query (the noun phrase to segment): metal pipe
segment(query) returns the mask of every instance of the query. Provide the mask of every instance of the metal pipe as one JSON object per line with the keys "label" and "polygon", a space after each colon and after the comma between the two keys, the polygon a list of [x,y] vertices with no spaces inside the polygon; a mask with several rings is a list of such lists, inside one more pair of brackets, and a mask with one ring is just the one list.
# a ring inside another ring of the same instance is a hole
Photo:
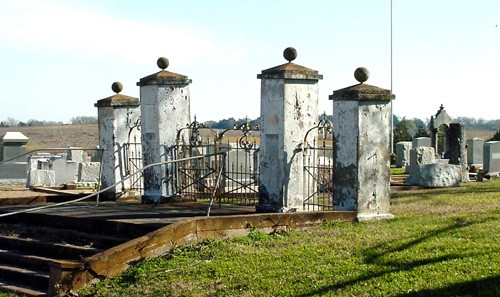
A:
{"label": "metal pipe", "polygon": [[214,200],[219,187],[222,174],[224,166],[225,166],[227,154],[228,153],[224,152],[223,151],[222,164],[220,167],[216,182],[212,195],[207,212],[207,217],[210,216],[210,213],[213,203]]}
{"label": "metal pipe", "polygon": [[150,164],[144,167],[130,175],[126,176],[123,180],[119,181],[114,184],[107,187],[95,193],[90,194],[86,196],[72,200],[59,203],[51,205],[47,205],[28,209],[25,209],[8,213],[0,214],[0,217],[5,217],[17,214],[24,213],[32,212],[49,208],[51,208],[65,205],[82,201],[97,195],[101,193],[111,189],[122,182],[131,178],[147,169],[151,167],[156,166],[172,163],[174,163],[196,159],[200,159],[202,158],[209,157],[217,155],[224,155],[224,159],[227,153],[222,152],[215,154],[211,154],[186,158],[175,160],[161,162]]}
{"label": "metal pipe", "polygon": [[[100,151],[99,154],[99,170],[98,185],[98,189],[102,188],[101,187],[101,184],[103,172],[103,166],[102,162],[103,156],[103,151]],[[96,206],[98,206],[99,202],[100,195],[99,191],[98,191],[96,199]]]}

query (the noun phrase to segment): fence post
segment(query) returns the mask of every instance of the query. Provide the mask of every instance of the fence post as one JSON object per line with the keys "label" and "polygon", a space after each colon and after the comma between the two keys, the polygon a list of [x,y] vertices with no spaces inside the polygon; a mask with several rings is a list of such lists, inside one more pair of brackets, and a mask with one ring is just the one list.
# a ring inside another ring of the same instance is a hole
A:
{"label": "fence post", "polygon": [[329,97],[333,102],[333,117],[334,145],[335,157],[333,190],[335,210],[357,210],[359,220],[390,218],[393,216],[389,213],[390,177],[390,140],[391,100],[395,98],[391,91],[362,83],[368,79],[369,73],[365,68],[358,68],[355,73],[355,77],[361,83],[335,91]]}
{"label": "fence post", "polygon": [[[140,99],[120,94],[124,86],[119,82],[112,83],[112,89],[116,94],[112,96],[99,100],[94,105],[98,110],[99,143],[99,147],[103,149],[101,163],[102,169],[102,176],[100,188],[105,188],[121,180],[130,173],[126,171],[129,156],[126,152],[125,146],[130,142],[130,138],[137,139],[140,143],[140,132],[137,126],[139,124],[140,114],[139,100]],[[115,199],[119,197],[136,196],[141,193],[129,192],[131,181],[125,181],[101,195],[106,199]]]}
{"label": "fence post", "polygon": [[264,70],[257,77],[261,82],[261,144],[260,148],[261,156],[259,165],[260,171],[259,203],[256,211],[272,212],[303,211],[303,157],[300,146],[307,131],[318,122],[318,81],[323,78],[317,71],[292,63],[297,55],[295,48],[287,48],[284,52],[284,56],[288,63]]}
{"label": "fence post", "polygon": [[[190,98],[189,85],[192,81],[186,76],[165,70],[170,65],[167,58],[159,58],[157,62],[160,71],[140,79],[136,85],[140,86],[141,114],[142,149],[144,166],[155,163],[170,160],[171,149],[176,145],[177,132],[190,123]],[[163,198],[175,195],[174,176],[169,164],[166,169],[158,167],[151,168],[144,172],[144,190],[143,203],[160,203]],[[188,130],[181,137],[184,143],[188,143]]]}

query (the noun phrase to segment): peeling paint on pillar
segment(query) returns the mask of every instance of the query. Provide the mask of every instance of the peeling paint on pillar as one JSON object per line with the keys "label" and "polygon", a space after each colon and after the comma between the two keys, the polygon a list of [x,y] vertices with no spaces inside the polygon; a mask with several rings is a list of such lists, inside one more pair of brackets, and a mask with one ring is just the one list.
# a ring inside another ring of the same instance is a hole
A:
{"label": "peeling paint on pillar", "polygon": [[[190,123],[190,96],[189,85],[192,81],[186,76],[164,70],[169,65],[160,65],[160,59],[166,59],[160,57],[158,65],[163,70],[143,78],[137,84],[140,88],[141,99],[143,159],[144,166],[154,163],[171,160],[170,150],[176,143],[177,132]],[[143,201],[147,203],[156,203],[161,202],[163,197],[168,197],[175,194],[172,188],[167,171],[163,170],[159,167],[154,167],[144,172],[144,197]],[[187,132],[181,135],[181,141],[187,142]]]}
{"label": "peeling paint on pillar", "polygon": [[330,97],[333,102],[333,123],[335,159],[333,193],[334,193],[334,210],[357,210],[359,220],[391,218],[390,209],[390,116],[390,101],[395,97],[387,90],[361,83],[356,85],[335,91]]}
{"label": "peeling paint on pillar", "polygon": [[303,154],[299,148],[307,131],[315,125],[318,119],[318,81],[323,78],[317,71],[292,63],[291,58],[289,63],[265,70],[257,76],[261,81],[261,120],[260,173],[259,204],[256,210],[266,212],[276,212],[303,211]]}
{"label": "peeling paint on pillar", "polygon": [[[117,93],[116,95],[99,100],[95,105],[98,109],[99,147],[103,149],[102,164],[102,171],[101,188],[105,188],[123,179],[127,174],[125,165],[128,161],[128,156],[125,155],[125,145],[131,141],[140,142],[141,137],[139,129],[135,128],[140,118],[140,104],[138,98],[117,94],[121,91],[121,87],[115,90],[115,85],[122,84],[115,82],[112,87]],[[108,199],[114,199],[118,197],[135,196],[141,193],[130,192],[131,180],[127,180],[102,195]]]}

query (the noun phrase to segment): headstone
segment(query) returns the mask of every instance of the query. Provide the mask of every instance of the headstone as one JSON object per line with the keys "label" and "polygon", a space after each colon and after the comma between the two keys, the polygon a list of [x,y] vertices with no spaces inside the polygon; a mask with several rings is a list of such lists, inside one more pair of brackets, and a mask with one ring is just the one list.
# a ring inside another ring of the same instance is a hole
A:
{"label": "headstone", "polygon": [[441,163],[433,163],[435,164],[412,165],[411,170],[411,174],[409,179],[405,182],[410,185],[415,185],[429,187],[441,187],[460,186],[462,183],[462,168],[460,165],[456,165]]}
{"label": "headstone", "polygon": [[259,173],[260,171],[259,202],[257,206],[257,211],[270,212],[302,211],[304,202],[303,167],[303,154],[298,148],[308,130],[316,125],[318,118],[318,81],[323,78],[317,71],[291,62],[296,58],[296,50],[288,47],[284,52],[284,58],[290,62],[264,70],[257,77],[261,82],[261,121]]}
{"label": "headstone", "polygon": [[0,165],[0,184],[25,184],[28,176],[28,166],[27,162],[7,162]]}
{"label": "headstone", "polygon": [[51,154],[49,153],[38,153],[34,155],[31,155],[29,159],[28,160],[28,166],[29,170],[35,170],[39,169],[39,162],[42,161],[49,161],[51,156]]}
{"label": "headstone", "polygon": [[405,182],[406,184],[430,187],[439,187],[460,186],[462,182],[463,169],[461,165],[448,164],[449,160],[443,159],[436,159],[435,149],[431,147],[418,147],[411,150],[411,154],[410,177]]}
{"label": "headstone", "polygon": [[362,83],[368,78],[368,71],[364,68],[358,68],[355,73],[355,77],[360,83],[334,92],[329,98],[333,101],[333,118],[334,146],[336,150],[334,169],[333,193],[334,199],[334,210],[352,210],[357,211],[358,220],[371,220],[392,218],[390,211],[390,133],[391,101],[395,96],[388,90]]}
{"label": "headstone", "polygon": [[[441,127],[445,127],[446,130],[452,122],[452,118],[448,115],[442,103],[437,113],[433,116],[431,118],[429,126],[431,134],[431,145],[435,150],[438,154],[438,142],[439,144],[438,134]],[[442,136],[446,138],[443,140],[444,148],[444,152],[448,151],[447,150],[447,144],[446,135]]]}
{"label": "headstone", "polygon": [[484,172],[491,173],[493,173],[500,172],[500,141],[489,141],[491,142],[486,142],[484,145],[484,153],[483,168]]}
{"label": "headstone", "polygon": [[410,165],[410,151],[412,148],[412,142],[408,142],[405,141],[396,143],[396,166],[400,168]]}
{"label": "headstone", "polygon": [[98,182],[99,180],[100,167],[100,163],[96,162],[87,162],[85,163],[79,163],[78,176],[78,182]]}
{"label": "headstone", "polygon": [[52,170],[31,170],[27,181],[27,185],[28,187],[36,185],[51,186],[55,186],[55,172]]}
{"label": "headstone", "polygon": [[50,160],[43,160],[43,159],[38,161],[37,168],[39,170],[51,170],[52,168]]}
{"label": "headstone", "polygon": [[410,166],[429,164],[437,163],[436,162],[435,152],[434,148],[430,147],[417,147],[410,150]]}
{"label": "headstone", "polygon": [[462,182],[469,182],[469,175],[467,163],[466,133],[465,125],[458,123],[450,123],[447,137],[449,146],[448,154],[449,160],[449,164],[460,165],[462,168]]}
{"label": "headstone", "polygon": [[51,168],[55,173],[55,181],[56,185],[59,185],[71,183],[75,183],[77,180],[78,164],[72,161],[68,160],[64,156],[60,156],[52,159],[52,164]]}
{"label": "headstone", "polygon": [[427,137],[417,137],[412,140],[412,148],[421,147],[432,147],[431,142],[431,138]]}
{"label": "headstone", "polygon": [[30,139],[20,132],[6,132],[0,139],[0,161],[5,161],[9,160],[12,162],[25,162],[27,158],[24,156],[19,158],[11,159],[15,157],[26,153],[26,145]]}
{"label": "headstone", "polygon": [[[254,164],[254,154],[257,150],[248,150],[238,147],[238,143],[229,143],[222,146],[221,151],[226,151],[227,153],[225,168],[225,179],[221,181],[228,192],[241,187],[243,184],[247,185],[252,183],[254,175],[257,171],[257,167],[254,166],[259,164]],[[245,191],[245,188],[241,189]]]}
{"label": "headstone", "polygon": [[468,165],[473,165],[477,166],[483,164],[483,156],[484,144],[484,140],[480,138],[472,138],[467,140],[467,157]]}
{"label": "headstone", "polygon": [[72,150],[68,150],[67,156],[68,160],[70,160],[76,163],[80,163],[84,162],[84,154],[83,150],[79,150],[79,148],[77,147],[70,147],[71,149]]}

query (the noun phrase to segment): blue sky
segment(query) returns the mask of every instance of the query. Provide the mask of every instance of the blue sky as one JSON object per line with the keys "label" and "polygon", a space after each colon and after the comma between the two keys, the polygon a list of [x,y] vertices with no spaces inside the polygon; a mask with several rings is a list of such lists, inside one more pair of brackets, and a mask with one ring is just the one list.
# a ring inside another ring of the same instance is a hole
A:
{"label": "blue sky", "polygon": [[[357,67],[364,66],[370,70],[371,76],[367,83],[391,89],[390,52],[390,0],[244,1],[203,0],[123,1],[60,1],[0,0],[0,120],[11,118],[26,121],[30,119],[67,121],[76,116],[98,115],[93,103],[113,94],[110,87],[115,80],[124,83],[123,94],[139,97],[139,89],[135,84],[141,78],[158,71],[155,60],[163,55],[171,61],[168,70],[189,76],[194,82],[190,85],[192,114],[202,121],[226,118],[258,117],[260,110],[260,81],[255,77],[260,71],[285,63],[281,53],[288,46],[294,46],[299,53],[295,63],[318,70],[325,77],[320,83],[320,109],[331,113],[332,106],[327,96],[333,91],[356,83],[352,74]],[[466,116],[493,119],[500,119],[500,74],[500,0],[393,0],[393,91],[396,95],[393,112],[398,116],[428,118],[443,104],[451,116]]]}

